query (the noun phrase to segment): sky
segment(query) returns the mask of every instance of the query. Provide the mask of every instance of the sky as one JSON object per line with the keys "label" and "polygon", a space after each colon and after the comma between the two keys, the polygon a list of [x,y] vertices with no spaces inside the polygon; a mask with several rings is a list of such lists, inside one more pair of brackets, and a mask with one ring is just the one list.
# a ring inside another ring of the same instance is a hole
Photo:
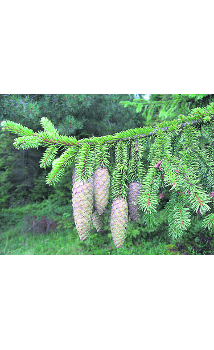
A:
{"label": "sky", "polygon": [[[150,94],[145,94],[144,98],[147,100],[149,100],[149,98]],[[135,94],[136,99],[137,98],[141,98],[139,96],[139,94]]]}
{"label": "sky", "polygon": [[150,94],[147,94],[143,97],[147,100],[149,100],[149,98]]}

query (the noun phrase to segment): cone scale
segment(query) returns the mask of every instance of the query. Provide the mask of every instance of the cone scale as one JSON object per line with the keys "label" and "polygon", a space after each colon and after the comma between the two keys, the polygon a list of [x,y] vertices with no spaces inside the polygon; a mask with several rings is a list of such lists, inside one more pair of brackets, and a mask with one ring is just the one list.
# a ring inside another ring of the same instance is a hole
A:
{"label": "cone scale", "polygon": [[98,232],[104,231],[103,230],[104,224],[104,220],[103,215],[99,215],[96,209],[93,213],[92,218],[93,224],[97,231]]}

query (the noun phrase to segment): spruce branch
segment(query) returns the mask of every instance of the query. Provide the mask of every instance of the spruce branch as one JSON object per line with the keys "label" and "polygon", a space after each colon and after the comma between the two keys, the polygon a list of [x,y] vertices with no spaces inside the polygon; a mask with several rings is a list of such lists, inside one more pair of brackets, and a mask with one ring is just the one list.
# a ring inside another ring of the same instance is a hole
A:
{"label": "spruce branch", "polygon": [[108,168],[110,163],[109,159],[110,157],[110,146],[109,148],[107,144],[99,144],[95,146],[94,151],[94,157],[95,155],[94,161],[95,169],[102,168]]}
{"label": "spruce branch", "polygon": [[[180,237],[190,224],[189,208],[204,215],[210,208],[207,203],[211,202],[205,186],[214,187],[213,170],[213,160],[214,156],[213,145],[214,102],[205,108],[199,108],[192,110],[189,116],[179,116],[178,120],[168,121],[158,124],[154,128],[150,127],[138,128],[100,137],[94,137],[77,141],[75,137],[61,136],[48,118],[42,118],[41,121],[44,131],[35,132],[16,123],[7,120],[1,123],[2,129],[21,135],[14,141],[14,146],[18,149],[34,148],[40,146],[47,147],[40,162],[40,166],[45,168],[52,164],[52,169],[47,178],[47,184],[55,184],[64,173],[64,168],[75,162],[77,179],[88,180],[93,174],[96,167],[109,167],[109,151],[112,146],[115,153],[115,165],[112,176],[111,190],[113,198],[121,196],[126,199],[127,183],[135,179],[141,181],[142,187],[138,204],[144,213],[143,220],[151,227],[155,224],[157,208],[159,203],[159,190],[161,185],[171,186],[171,198],[167,204],[169,227],[170,234],[174,237]],[[146,176],[143,164],[143,151],[148,145],[150,148],[148,158],[150,165]],[[202,135],[203,130],[208,143],[207,152],[203,151],[200,147],[199,139]],[[214,214],[209,214],[203,223],[210,230],[214,224]],[[60,146],[66,150],[59,158],[54,159]],[[206,168],[209,173],[208,183],[204,180]],[[156,137],[154,143],[150,144],[151,135]],[[200,165],[202,172],[198,170]],[[184,207],[187,203],[188,208]]]}
{"label": "spruce branch", "polygon": [[82,144],[80,149],[75,159],[76,179],[79,180],[88,181],[91,177],[93,175],[94,169],[94,156],[95,158],[94,151],[94,147],[89,144],[85,143],[86,144]]}
{"label": "spruce branch", "polygon": [[17,123],[7,120],[1,122],[2,131],[9,131],[17,134],[23,136],[23,137],[16,138],[14,144],[15,148],[19,149],[23,149],[34,148],[40,146],[47,146],[53,144],[66,148],[72,146],[79,146],[78,142],[75,137],[71,137],[60,135],[58,133],[50,121],[46,118],[41,118],[41,122],[46,132],[39,131],[41,132],[34,132],[33,130],[23,126],[21,124]]}
{"label": "spruce branch", "polygon": [[130,150],[129,149],[130,154],[128,166],[128,173],[129,181],[131,182],[135,180],[137,173],[137,156],[138,150],[136,150],[136,145],[134,141],[132,141],[130,145],[129,144]]}
{"label": "spruce branch", "polygon": [[50,134],[51,132],[51,134],[59,136],[59,134],[57,130],[52,123],[52,122],[45,117],[42,117],[40,122],[44,129],[44,131],[45,131]]}
{"label": "spruce branch", "polygon": [[2,130],[7,130],[20,135],[33,135],[36,137],[40,137],[43,144],[48,143],[56,143],[64,147],[68,147],[76,145],[80,145],[83,143],[95,144],[108,143],[114,143],[120,141],[124,141],[132,139],[153,136],[160,132],[175,131],[184,128],[187,124],[194,125],[203,123],[207,123],[213,120],[214,114],[214,103],[212,103],[205,108],[197,108],[191,111],[190,116],[184,116],[180,115],[178,120],[166,121],[156,125],[157,129],[150,127],[138,128],[124,131],[117,133],[113,135],[109,135],[100,137],[95,137],[84,139],[77,141],[75,137],[66,136],[62,136],[58,139],[51,138],[51,135],[57,135],[56,133],[57,131],[51,123],[47,118],[42,118],[41,123],[46,131],[48,131],[48,136],[40,133],[34,133],[33,130],[24,127],[19,124],[12,122],[8,120],[1,122]]}
{"label": "spruce branch", "polygon": [[175,191],[171,196],[171,197],[165,208],[168,212],[169,235],[175,239],[180,238],[190,225],[191,223],[189,209],[183,207],[183,203],[180,199],[178,194]]}
{"label": "spruce branch", "polygon": [[116,146],[115,149],[115,167],[113,173],[113,178],[111,186],[112,195],[113,199],[120,197],[126,198],[126,190],[128,187],[125,182],[126,182],[127,178],[127,172],[128,168],[127,164],[128,164],[128,145],[119,141]]}
{"label": "spruce branch", "polygon": [[213,232],[214,228],[214,213],[212,213],[208,215],[207,216],[203,221],[203,227]]}
{"label": "spruce branch", "polygon": [[33,136],[25,136],[17,138],[15,138],[13,144],[15,147],[15,148],[19,150],[22,149],[37,148],[37,150],[39,146],[43,146],[43,142],[38,138],[35,138],[34,134]]}
{"label": "spruce branch", "polygon": [[[177,159],[174,157],[166,157],[162,163],[161,166],[164,172],[164,183],[167,185],[172,185],[171,191],[179,191],[184,192],[189,194],[187,198],[189,206],[196,212],[200,209],[203,214],[207,211],[211,208],[207,205],[210,201],[208,194],[204,191],[200,183],[200,178],[195,175],[194,170],[189,164],[184,162],[185,159],[179,159],[179,164],[177,163]],[[180,168],[181,172],[176,169]]]}
{"label": "spruce branch", "polygon": [[48,174],[46,182],[48,184],[54,184],[58,182],[60,177],[63,175],[64,175],[64,170],[65,166],[71,166],[72,162],[73,162],[76,155],[78,151],[78,149],[77,147],[73,148],[75,147],[67,149],[59,158],[58,158],[53,161],[52,165],[52,169],[50,173]]}
{"label": "spruce branch", "polygon": [[24,136],[31,136],[35,133],[34,132],[33,130],[21,125],[20,123],[16,123],[12,121],[6,120],[1,122],[2,131],[9,131],[16,134]]}
{"label": "spruce branch", "polygon": [[137,181],[142,182],[146,172],[143,160],[143,152],[145,148],[146,143],[144,138],[144,140],[136,140],[137,144],[137,150],[135,146],[136,155],[136,159],[137,173],[137,177],[138,175]]}
{"label": "spruce branch", "polygon": [[52,146],[48,146],[46,150],[43,155],[43,156],[40,161],[40,167],[43,168],[47,168],[47,166],[51,166],[51,165],[57,154],[58,148],[54,145],[50,145]]}

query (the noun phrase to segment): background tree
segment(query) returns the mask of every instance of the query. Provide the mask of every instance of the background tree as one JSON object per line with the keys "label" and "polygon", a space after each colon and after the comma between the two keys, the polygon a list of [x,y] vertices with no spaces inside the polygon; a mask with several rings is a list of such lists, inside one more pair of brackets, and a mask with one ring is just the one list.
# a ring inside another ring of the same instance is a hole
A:
{"label": "background tree", "polygon": [[191,109],[199,107],[205,107],[210,103],[214,101],[214,94],[151,94],[148,101],[143,96],[138,94],[138,98],[133,99],[133,101],[121,101],[120,104],[124,105],[125,108],[136,110],[137,113],[141,113],[142,117],[146,119],[146,125],[153,125],[154,121],[160,122],[166,120],[170,120],[177,119],[180,114],[187,116]]}
{"label": "background tree", "polygon": [[[85,94],[76,95],[66,94],[54,94],[14,95],[9,94],[5,95],[0,95],[0,120],[10,120],[32,129],[37,133],[41,128],[40,121],[42,117],[46,117],[53,122],[61,134],[75,136],[78,140],[84,138],[93,136],[100,136],[110,134],[138,126],[141,118],[135,111],[124,111],[124,107],[119,105],[119,102],[124,99],[133,101],[133,95],[117,95],[111,94],[107,95]],[[1,205],[8,208],[16,202],[28,198],[32,201],[41,201],[51,195],[58,195],[63,201],[66,201],[68,190],[70,190],[69,172],[60,184],[53,189],[45,183],[44,179],[47,174],[46,170],[40,168],[38,160],[42,157],[43,150],[40,146],[37,151],[32,149],[17,152],[13,145],[13,135],[7,132],[3,133],[1,131],[0,135],[1,141],[0,148],[1,166],[0,170],[3,175],[0,180],[1,200]]]}

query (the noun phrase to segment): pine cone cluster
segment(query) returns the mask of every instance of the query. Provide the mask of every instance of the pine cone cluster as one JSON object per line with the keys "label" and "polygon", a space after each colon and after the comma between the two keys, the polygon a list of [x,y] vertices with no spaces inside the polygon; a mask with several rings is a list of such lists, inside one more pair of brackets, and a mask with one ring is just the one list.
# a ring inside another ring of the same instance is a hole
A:
{"label": "pine cone cluster", "polygon": [[[104,230],[104,212],[107,206],[109,198],[110,176],[107,168],[98,168],[88,182],[84,182],[76,179],[76,171],[74,168],[72,179],[73,188],[72,191],[72,200],[74,220],[80,239],[84,241],[89,237],[89,234],[92,227],[92,222],[98,233]],[[113,200],[111,209],[110,226],[114,244],[118,248],[122,247],[126,237],[126,229],[129,220],[139,221],[140,217],[140,212],[138,204],[138,199],[142,185],[137,182],[132,182],[129,187],[128,198],[128,204],[125,198],[117,198]],[[128,219],[128,212],[130,215],[130,219]]]}

